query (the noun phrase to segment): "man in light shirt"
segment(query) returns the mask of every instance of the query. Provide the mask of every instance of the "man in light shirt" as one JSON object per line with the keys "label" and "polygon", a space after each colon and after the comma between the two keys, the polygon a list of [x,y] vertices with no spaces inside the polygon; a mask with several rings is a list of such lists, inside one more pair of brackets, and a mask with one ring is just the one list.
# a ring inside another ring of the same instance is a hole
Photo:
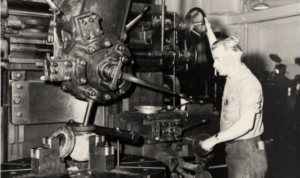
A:
{"label": "man in light shirt", "polygon": [[223,76],[227,76],[223,97],[220,127],[220,132],[213,136],[199,143],[205,151],[211,150],[218,143],[226,142],[226,148],[227,156],[226,161],[228,169],[229,178],[263,178],[267,170],[267,162],[266,153],[264,147],[260,147],[257,143],[261,141],[260,136],[264,130],[262,119],[263,97],[261,84],[246,66],[241,61],[242,51],[237,38],[231,37],[223,40],[217,41],[209,22],[205,18],[206,24],[207,34],[211,48],[214,60],[214,68]]}

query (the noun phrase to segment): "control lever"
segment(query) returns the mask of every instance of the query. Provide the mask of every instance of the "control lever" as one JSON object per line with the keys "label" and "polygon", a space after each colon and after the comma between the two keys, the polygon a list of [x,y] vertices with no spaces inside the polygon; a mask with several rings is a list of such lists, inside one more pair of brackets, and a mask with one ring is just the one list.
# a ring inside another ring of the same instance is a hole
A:
{"label": "control lever", "polygon": [[192,125],[187,125],[184,127],[180,129],[183,131],[188,130],[193,127],[203,124],[206,124],[211,120],[207,118],[203,118],[205,119],[201,119],[203,120],[199,122],[195,124],[195,123],[190,124]]}
{"label": "control lever", "polygon": [[128,24],[126,26],[126,31],[125,29],[126,32],[132,28],[132,26],[133,26],[147,13],[151,8],[151,7],[147,5],[145,6],[144,7],[143,12],[140,14]]}
{"label": "control lever", "polygon": [[[181,96],[180,94],[174,91],[172,91],[166,88],[155,84],[151,82],[146,81],[138,78],[132,75],[125,73],[122,74],[122,79],[144,86],[157,90],[165,92],[179,97],[187,100],[190,102],[194,102],[194,100],[193,99]],[[201,102],[200,103],[201,105]]]}
{"label": "control lever", "polygon": [[[166,88],[155,84],[151,82],[146,81],[138,78],[132,75],[125,73],[122,74],[122,79],[144,86],[157,90],[161,91],[177,96],[186,100],[189,102],[184,104],[193,103],[203,104],[206,102],[202,99],[194,98],[196,99],[194,99],[181,96],[180,94],[174,91],[172,91]],[[119,75],[115,75],[114,78],[117,78],[115,77]],[[182,105],[180,105],[176,107],[180,107]],[[112,83],[113,85],[113,82]]]}
{"label": "control lever", "polygon": [[179,167],[192,171],[196,173],[203,170],[203,167],[199,164],[193,164],[185,162],[182,157],[178,158],[179,166]]}
{"label": "control lever", "polygon": [[118,129],[109,128],[105,127],[97,126],[97,129],[94,131],[96,134],[103,135],[111,136],[113,138],[124,141],[128,142],[135,143],[139,141],[140,135],[134,132],[131,132]]}
{"label": "control lever", "polygon": [[175,109],[188,104],[193,103],[192,99],[191,101],[189,101],[186,103],[179,105],[175,106],[171,109],[167,110],[170,111],[175,110]]}
{"label": "control lever", "polygon": [[[152,83],[138,78],[132,75],[131,75],[124,73],[123,72],[122,79],[135,83],[151,88],[161,91],[171,94],[175,95],[180,97],[179,93],[172,91],[162,86],[157,85]],[[190,100],[191,99],[187,98],[188,99]]]}
{"label": "control lever", "polygon": [[112,90],[115,90],[117,88],[117,84],[121,70],[121,69],[123,65],[123,64],[122,60],[119,60],[117,67],[115,70],[115,76],[114,74],[113,79],[110,85],[109,84],[109,88]]}

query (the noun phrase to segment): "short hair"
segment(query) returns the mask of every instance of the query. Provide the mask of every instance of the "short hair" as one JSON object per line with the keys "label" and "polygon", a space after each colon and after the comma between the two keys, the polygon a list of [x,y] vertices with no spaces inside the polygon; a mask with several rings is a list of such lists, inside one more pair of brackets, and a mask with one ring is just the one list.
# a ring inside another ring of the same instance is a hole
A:
{"label": "short hair", "polygon": [[212,48],[212,50],[216,49],[219,46],[223,46],[226,51],[229,50],[233,51],[234,52],[238,52],[242,53],[242,50],[239,44],[239,40],[235,37],[233,36],[231,36],[227,38],[222,40],[219,40],[213,43]]}
{"label": "short hair", "polygon": [[282,64],[277,64],[275,67],[275,69],[282,70],[282,69],[286,69],[286,65]]}

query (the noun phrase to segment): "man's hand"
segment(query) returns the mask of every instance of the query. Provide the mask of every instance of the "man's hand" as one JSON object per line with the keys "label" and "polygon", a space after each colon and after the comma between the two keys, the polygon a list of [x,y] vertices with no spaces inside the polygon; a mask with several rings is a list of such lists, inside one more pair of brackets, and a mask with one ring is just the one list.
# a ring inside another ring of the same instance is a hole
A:
{"label": "man's hand", "polygon": [[211,137],[199,143],[202,148],[203,149],[207,151],[211,151],[216,144],[218,144],[218,141],[216,137],[214,136]]}
{"label": "man's hand", "polygon": [[206,34],[208,38],[209,42],[211,48],[213,44],[215,41],[217,41],[217,40],[214,34],[212,28],[211,30],[211,25],[205,16],[204,21],[205,19]]}

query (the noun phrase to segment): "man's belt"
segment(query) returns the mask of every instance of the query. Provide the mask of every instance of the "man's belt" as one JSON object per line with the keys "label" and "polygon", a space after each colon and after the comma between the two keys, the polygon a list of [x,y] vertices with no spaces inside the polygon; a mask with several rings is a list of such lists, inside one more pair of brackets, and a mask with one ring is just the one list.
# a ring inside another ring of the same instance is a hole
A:
{"label": "man's belt", "polygon": [[246,139],[244,139],[232,140],[225,143],[227,145],[231,145],[235,143],[243,142],[247,142],[251,141],[260,140],[260,136],[257,136],[252,138]]}

